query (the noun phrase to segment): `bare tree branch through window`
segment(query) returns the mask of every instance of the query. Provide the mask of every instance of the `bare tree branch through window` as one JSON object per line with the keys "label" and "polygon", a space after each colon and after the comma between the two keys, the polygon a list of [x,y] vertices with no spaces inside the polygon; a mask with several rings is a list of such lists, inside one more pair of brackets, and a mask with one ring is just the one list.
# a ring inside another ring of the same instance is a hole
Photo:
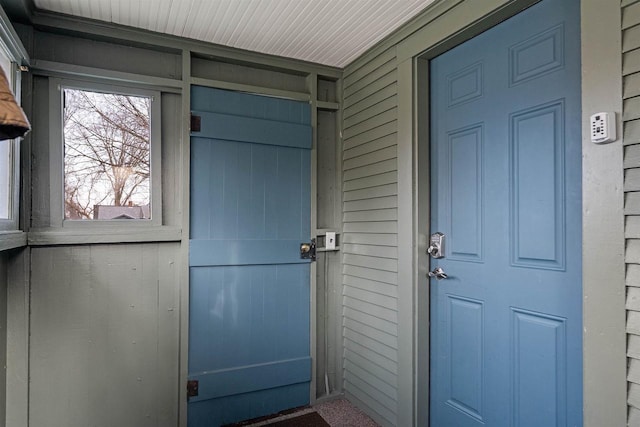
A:
{"label": "bare tree branch through window", "polygon": [[65,219],[150,219],[150,136],[151,98],[138,96],[95,92],[65,88],[64,93],[64,108],[63,123],[64,129]]}

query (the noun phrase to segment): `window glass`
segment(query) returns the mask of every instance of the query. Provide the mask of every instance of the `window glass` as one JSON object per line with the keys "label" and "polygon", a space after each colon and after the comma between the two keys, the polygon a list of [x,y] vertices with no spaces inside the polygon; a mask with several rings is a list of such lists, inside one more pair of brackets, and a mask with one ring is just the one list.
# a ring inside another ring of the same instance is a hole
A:
{"label": "window glass", "polygon": [[151,166],[151,97],[112,93],[103,93],[64,87],[63,131],[64,135],[64,214],[66,220],[151,220],[151,190],[150,186]]}
{"label": "window glass", "polygon": [[[17,223],[12,222],[17,215],[17,206],[13,206],[14,196],[14,192],[17,191],[17,183],[14,183],[14,168],[17,167],[16,158],[14,155],[15,145],[13,140],[2,140],[0,143],[0,219],[2,222],[0,225],[0,230],[11,230],[17,228]],[[0,43],[0,65],[12,89],[14,88],[15,78],[12,72],[12,63],[8,53],[4,45]],[[16,96],[17,101],[20,96]]]}
{"label": "window glass", "polygon": [[11,200],[13,195],[12,186],[13,167],[12,150],[12,140],[4,140],[0,142],[0,219],[11,219]]}

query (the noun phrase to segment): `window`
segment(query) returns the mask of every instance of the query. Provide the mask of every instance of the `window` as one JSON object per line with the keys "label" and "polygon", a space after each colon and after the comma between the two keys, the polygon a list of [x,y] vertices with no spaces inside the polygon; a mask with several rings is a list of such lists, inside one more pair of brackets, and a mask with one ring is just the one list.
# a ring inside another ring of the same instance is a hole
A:
{"label": "window", "polygon": [[[5,231],[13,231],[18,230],[19,200],[19,139],[13,140],[4,140],[0,141],[0,232]],[[0,49],[0,66],[4,72],[11,87],[16,96],[16,102],[20,102],[19,92],[17,90],[19,86],[19,80],[16,66],[12,61],[3,45]]]}
{"label": "window", "polygon": [[64,138],[64,203],[65,219],[79,220],[92,219],[150,219],[150,128],[151,98],[147,97],[64,88],[63,134]]}
{"label": "window", "polygon": [[[52,143],[60,144],[62,163],[61,178],[60,199],[57,203],[52,201],[52,206],[61,208],[57,213],[64,227],[82,223],[121,224],[125,223],[150,224],[161,224],[160,187],[160,128],[159,124],[160,110],[159,93],[134,88],[52,79],[55,83],[61,106],[61,123],[59,135]],[[56,215],[51,217],[55,224]]]}
{"label": "window", "polygon": [[13,166],[12,157],[12,148],[10,140],[0,141],[0,219],[7,220],[11,218],[11,203]]}

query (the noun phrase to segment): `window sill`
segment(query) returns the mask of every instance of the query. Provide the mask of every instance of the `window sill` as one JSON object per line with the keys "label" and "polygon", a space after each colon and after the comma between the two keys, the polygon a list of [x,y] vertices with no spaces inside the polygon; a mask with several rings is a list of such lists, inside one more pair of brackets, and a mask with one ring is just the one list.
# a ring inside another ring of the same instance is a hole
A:
{"label": "window sill", "polygon": [[0,231],[0,252],[7,250],[12,249],[23,247],[27,245],[27,234],[21,231]]}
{"label": "window sill", "polygon": [[182,241],[182,231],[179,227],[161,226],[155,227],[128,227],[115,230],[112,228],[100,228],[65,230],[56,229],[38,230],[28,233],[28,244],[31,246],[54,245],[79,244],[131,243],[168,242]]}

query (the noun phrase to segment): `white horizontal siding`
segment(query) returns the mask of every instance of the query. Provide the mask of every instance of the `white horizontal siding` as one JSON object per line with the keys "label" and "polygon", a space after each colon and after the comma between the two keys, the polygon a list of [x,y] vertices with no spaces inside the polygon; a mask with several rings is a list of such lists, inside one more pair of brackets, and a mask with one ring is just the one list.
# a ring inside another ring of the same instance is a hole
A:
{"label": "white horizontal siding", "polygon": [[397,214],[397,80],[395,50],[391,48],[367,62],[360,63],[357,68],[346,70],[344,79],[343,166],[343,287],[344,371],[344,389],[347,396],[381,424],[390,426],[397,424],[398,295],[397,260]]}
{"label": "white horizontal siding", "polygon": [[626,303],[628,344],[627,348],[628,364],[628,426],[640,426],[640,2],[636,1],[622,0],[623,71],[623,112],[624,166],[625,215],[626,259],[627,267],[626,276],[627,294]]}

